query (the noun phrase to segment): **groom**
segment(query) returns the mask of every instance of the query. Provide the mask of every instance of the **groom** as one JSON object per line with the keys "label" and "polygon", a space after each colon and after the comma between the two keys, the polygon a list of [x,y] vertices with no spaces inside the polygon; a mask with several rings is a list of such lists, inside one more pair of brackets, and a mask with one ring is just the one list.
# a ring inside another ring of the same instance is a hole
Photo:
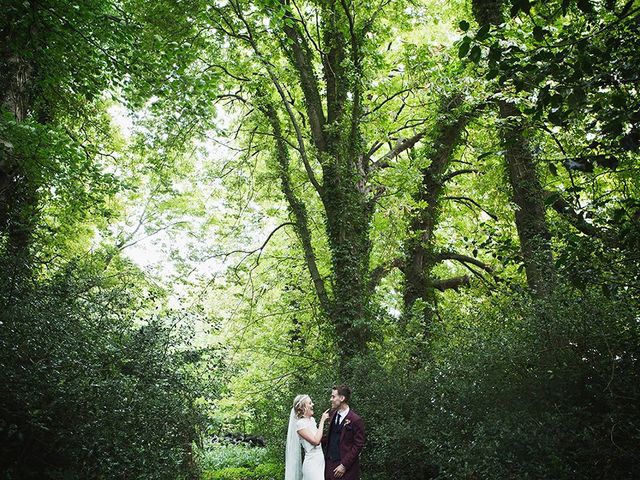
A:
{"label": "groom", "polygon": [[347,385],[333,386],[330,400],[334,412],[330,418],[328,433],[323,436],[322,443],[325,456],[325,480],[359,480],[360,475],[359,456],[365,441],[365,431],[362,419],[349,406],[351,391]]}

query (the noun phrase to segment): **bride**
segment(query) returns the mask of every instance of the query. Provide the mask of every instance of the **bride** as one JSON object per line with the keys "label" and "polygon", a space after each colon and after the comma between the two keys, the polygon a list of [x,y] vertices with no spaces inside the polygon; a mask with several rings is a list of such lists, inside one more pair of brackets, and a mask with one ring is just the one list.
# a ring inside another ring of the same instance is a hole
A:
{"label": "bride", "polygon": [[[290,416],[287,439],[285,462],[285,480],[324,480],[325,459],[320,445],[325,421],[329,416],[329,409],[322,414],[318,427],[313,417],[313,403],[309,395],[297,395],[294,400]],[[301,462],[301,444],[305,451],[304,463]]]}

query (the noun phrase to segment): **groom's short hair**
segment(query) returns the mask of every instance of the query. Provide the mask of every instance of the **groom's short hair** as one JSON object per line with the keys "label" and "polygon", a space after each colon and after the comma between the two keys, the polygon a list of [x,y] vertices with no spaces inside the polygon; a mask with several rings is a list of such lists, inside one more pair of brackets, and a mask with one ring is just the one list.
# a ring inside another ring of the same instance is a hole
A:
{"label": "groom's short hair", "polygon": [[340,396],[344,396],[347,403],[350,401],[351,391],[351,390],[348,385],[343,384],[341,385],[332,387],[332,390],[336,390]]}

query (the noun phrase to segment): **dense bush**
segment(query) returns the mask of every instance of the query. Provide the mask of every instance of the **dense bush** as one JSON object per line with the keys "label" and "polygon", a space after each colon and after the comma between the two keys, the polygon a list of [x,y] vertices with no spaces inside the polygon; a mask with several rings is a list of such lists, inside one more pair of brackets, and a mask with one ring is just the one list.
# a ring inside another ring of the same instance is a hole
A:
{"label": "dense bush", "polygon": [[244,467],[228,467],[211,471],[206,471],[203,473],[202,480],[281,480],[284,476],[284,467],[279,464],[274,464],[268,463],[258,465],[252,469]]}
{"label": "dense bush", "polygon": [[262,480],[281,479],[284,475],[284,468],[282,464],[271,462],[269,456],[269,452],[266,448],[241,445],[214,444],[206,446],[200,457],[200,465],[203,471],[202,480]]}
{"label": "dense bush", "polygon": [[637,427],[640,416],[640,348],[637,309],[629,299],[608,297],[592,291],[566,292],[543,304],[529,302],[512,292],[478,304],[473,314],[447,319],[438,324],[432,339],[432,356],[424,367],[412,369],[398,358],[382,367],[374,358],[358,360],[353,381],[356,407],[366,420],[369,440],[363,453],[364,477],[368,479],[460,478],[631,479],[640,477],[640,432]]}
{"label": "dense bush", "polygon": [[[174,479],[195,475],[195,466],[191,457],[192,442],[196,439],[200,416],[194,404],[199,384],[187,374],[186,365],[176,350],[181,341],[169,325],[177,320],[169,315],[155,316],[146,313],[155,294],[130,271],[121,270],[115,280],[104,272],[104,263],[70,264],[48,279],[34,280],[33,272],[24,277],[9,275],[0,277],[0,397],[0,468],[7,479],[53,478]],[[11,272],[13,265],[5,260],[2,271]]]}
{"label": "dense bush", "polygon": [[243,467],[227,467],[212,471],[205,471],[202,477],[202,480],[250,480],[252,472],[249,468]]}
{"label": "dense bush", "polygon": [[253,448],[242,445],[234,445],[216,444],[205,449],[201,456],[200,464],[204,470],[216,470],[227,467],[238,467],[253,468],[264,462],[267,452],[265,448]]}

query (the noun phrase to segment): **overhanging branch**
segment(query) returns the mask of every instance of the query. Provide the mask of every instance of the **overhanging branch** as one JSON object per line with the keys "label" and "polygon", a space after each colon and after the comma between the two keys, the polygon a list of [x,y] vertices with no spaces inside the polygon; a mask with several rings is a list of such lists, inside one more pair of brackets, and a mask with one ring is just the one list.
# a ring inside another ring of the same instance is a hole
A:
{"label": "overhanging branch", "polygon": [[378,286],[381,281],[393,268],[404,269],[404,262],[401,258],[397,258],[378,266],[370,272],[370,282],[369,282],[371,290],[374,290]]}
{"label": "overhanging branch", "polygon": [[273,131],[276,147],[276,158],[278,165],[278,173],[284,194],[291,212],[295,219],[295,229],[303,249],[306,264],[312,280],[319,302],[325,313],[330,311],[331,303],[323,280],[318,269],[315,252],[312,245],[311,234],[308,224],[307,210],[303,201],[298,198],[293,190],[289,169],[289,151],[283,136],[280,123],[276,109],[269,101],[265,101],[260,108],[269,122]]}
{"label": "overhanging branch", "polygon": [[452,289],[457,291],[461,286],[468,286],[470,283],[470,278],[467,274],[462,276],[454,277],[446,279],[437,279],[433,281],[433,287],[443,292],[448,289]]}
{"label": "overhanging branch", "polygon": [[326,150],[326,144],[323,130],[325,123],[325,119],[318,84],[313,65],[313,54],[304,36],[300,31],[297,22],[298,20],[285,2],[281,1],[280,5],[286,11],[285,18],[292,20],[293,24],[283,23],[283,30],[290,42],[289,44],[283,42],[283,46],[299,76],[300,84],[305,100],[305,105],[314,143],[317,149],[322,152]]}
{"label": "overhanging branch", "polygon": [[610,241],[612,240],[611,236],[604,230],[586,221],[582,213],[577,212],[570,203],[558,193],[545,191],[545,198],[548,203],[549,202],[553,209],[558,213],[574,227],[579,231],[587,235],[606,241]]}
{"label": "overhanging branch", "polygon": [[476,266],[489,273],[493,273],[494,269],[489,265],[476,258],[466,255],[450,251],[445,251],[437,254],[436,256],[438,260],[454,260],[464,264],[471,264]]}
{"label": "overhanging branch", "polygon": [[397,157],[403,152],[416,145],[425,135],[427,131],[423,131],[409,138],[400,140],[394,148],[393,148],[382,157],[378,160],[373,163],[372,167],[375,169],[385,168],[389,166],[389,161]]}
{"label": "overhanging branch", "polygon": [[496,215],[489,212],[485,209],[477,202],[469,197],[463,196],[445,196],[442,200],[450,200],[458,202],[468,206],[468,204],[472,204],[480,209],[489,216],[495,221],[499,220]]}

